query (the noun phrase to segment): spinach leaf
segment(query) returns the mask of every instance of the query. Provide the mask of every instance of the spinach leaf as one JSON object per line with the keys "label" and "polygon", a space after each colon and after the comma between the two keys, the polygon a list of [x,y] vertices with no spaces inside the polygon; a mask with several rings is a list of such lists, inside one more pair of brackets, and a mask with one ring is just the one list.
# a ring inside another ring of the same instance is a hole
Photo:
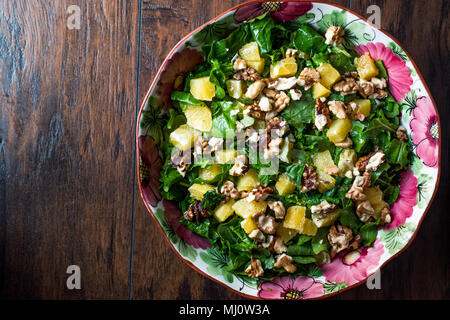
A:
{"label": "spinach leaf", "polygon": [[358,233],[358,230],[363,223],[361,222],[355,213],[353,208],[351,207],[341,209],[339,220],[341,224],[342,225],[351,229],[354,233]]}
{"label": "spinach leaf", "polygon": [[272,19],[270,15],[266,14],[252,20],[249,24],[250,30],[254,39],[258,45],[260,49],[260,53],[264,54],[268,53],[272,51],[272,41],[271,37],[272,33],[272,29],[276,28],[280,29],[278,28],[285,29],[280,26],[275,24],[274,20]]}
{"label": "spinach leaf", "polygon": [[398,164],[402,169],[406,167],[410,163],[409,158],[410,154],[410,150],[405,142],[401,141],[397,139],[393,139],[384,149],[386,157],[389,163],[394,164]]}
{"label": "spinach leaf", "polygon": [[312,238],[311,243],[312,249],[315,255],[318,254],[323,251],[328,251],[329,246],[328,237],[327,239],[329,228],[329,227],[318,228],[316,235]]}
{"label": "spinach leaf", "polygon": [[297,245],[292,245],[288,246],[287,250],[287,254],[291,256],[306,256],[313,255],[314,253],[310,243],[305,243],[307,244]]}
{"label": "spinach leaf", "polygon": [[398,198],[400,190],[401,189],[397,186],[393,185],[389,185],[383,192],[383,196],[384,200],[385,201],[389,204],[391,204],[395,203]]}
{"label": "spinach leaf", "polygon": [[230,115],[231,110],[235,109],[233,102],[229,101],[217,101],[212,103],[211,107],[213,115],[212,128],[211,132],[213,136],[225,138],[226,136],[231,137],[235,135],[235,132],[237,116],[236,115],[232,116]]}
{"label": "spinach leaf", "polygon": [[306,125],[304,124],[312,123],[315,109],[315,101],[311,95],[304,95],[301,100],[292,100],[287,108],[283,111],[282,116],[287,122],[290,125],[300,130]]}
{"label": "spinach leaf", "polygon": [[300,264],[306,264],[315,263],[316,261],[314,257],[312,256],[293,256],[292,258],[295,263]]}
{"label": "spinach leaf", "polygon": [[380,221],[380,219],[379,218],[377,222],[370,222],[363,225],[360,229],[360,233],[362,238],[362,242],[363,246],[367,247],[372,245],[375,240],[378,232],[377,227]]}
{"label": "spinach leaf", "polygon": [[297,184],[297,188],[301,188],[301,183],[303,171],[305,167],[305,165],[300,163],[294,163],[292,164],[287,166],[286,169],[286,175],[293,181]]}
{"label": "spinach leaf", "polygon": [[382,60],[377,60],[376,62],[375,60],[375,65],[376,65],[379,71],[379,77],[383,78],[387,80],[389,80],[388,72],[387,71]]}
{"label": "spinach leaf", "polygon": [[176,101],[188,104],[195,105],[203,105],[204,103],[198,100],[194,97],[193,97],[191,93],[187,92],[177,91],[173,91],[171,95],[171,99],[174,101]]}
{"label": "spinach leaf", "polygon": [[310,25],[305,24],[298,28],[292,35],[292,42],[295,48],[307,54],[312,55],[319,52],[323,52],[327,47],[325,42],[325,38],[311,27]]}

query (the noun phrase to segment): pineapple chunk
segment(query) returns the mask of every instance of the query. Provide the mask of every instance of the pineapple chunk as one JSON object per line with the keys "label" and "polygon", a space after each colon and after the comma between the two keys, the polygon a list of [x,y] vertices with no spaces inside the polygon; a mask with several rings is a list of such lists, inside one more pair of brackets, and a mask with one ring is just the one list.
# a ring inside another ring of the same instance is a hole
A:
{"label": "pineapple chunk", "polygon": [[236,187],[239,192],[244,191],[250,191],[260,185],[260,182],[258,177],[258,173],[252,168],[250,168],[246,174],[238,178],[237,185]]}
{"label": "pineapple chunk", "polygon": [[305,218],[306,208],[301,206],[292,206],[287,209],[287,210],[284,222],[283,223],[283,227],[291,229],[294,229],[300,232],[302,231],[305,223]]}
{"label": "pineapple chunk", "polygon": [[267,206],[267,202],[265,201],[258,201],[260,202],[254,201],[249,202],[245,199],[240,199],[234,203],[232,207],[235,212],[238,216],[240,216],[245,219],[257,213],[264,213],[266,210]]}
{"label": "pineapple chunk", "polygon": [[369,53],[365,53],[365,54],[355,59],[355,66],[361,79],[365,80],[369,80],[373,77],[377,76],[379,73],[379,71],[375,64],[374,60],[370,57]]}
{"label": "pineapple chunk", "polygon": [[285,195],[293,193],[296,187],[296,185],[284,172],[279,178],[275,185],[275,187],[280,196],[285,196]]}
{"label": "pineapple chunk", "polygon": [[244,231],[248,234],[249,234],[253,231],[257,229],[259,229],[258,228],[254,222],[251,216],[250,216],[245,219],[241,221],[241,226]]}
{"label": "pineapple chunk", "polygon": [[[358,99],[356,100],[352,101],[356,103],[359,110],[361,114],[362,114],[366,117],[368,117],[370,115],[371,109],[371,103],[369,99]],[[357,111],[355,110],[355,111],[352,115],[354,120],[354,113]]]}
{"label": "pineapple chunk", "polygon": [[310,219],[309,218],[305,218],[305,221],[303,229],[301,233],[305,235],[312,236],[316,235],[318,229],[314,222]]}
{"label": "pineapple chunk", "polygon": [[352,123],[350,119],[335,119],[337,120],[333,120],[326,134],[330,141],[334,143],[338,143],[344,141],[347,137],[348,134],[352,128]]}
{"label": "pineapple chunk", "polygon": [[286,77],[295,76],[297,72],[297,64],[295,58],[289,57],[290,58],[286,58],[279,61],[274,65],[273,64],[270,68],[270,77],[273,78]]}
{"label": "pineapple chunk", "polygon": [[285,243],[292,239],[297,233],[298,235],[298,231],[293,229],[285,228],[282,224],[278,224],[276,233]]}
{"label": "pineapple chunk", "polygon": [[319,183],[318,191],[322,193],[326,193],[325,192],[334,188],[336,180],[330,175],[323,172],[324,171],[318,170],[317,169],[317,174],[320,182]]}
{"label": "pineapple chunk", "polygon": [[214,179],[215,177],[221,173],[222,173],[222,168],[220,165],[216,164],[212,164],[210,167],[206,168],[200,168],[199,171],[199,178],[205,181],[210,181]]}
{"label": "pineapple chunk", "polygon": [[239,56],[245,60],[248,64],[248,61],[257,61],[261,60],[259,49],[259,48],[256,42],[252,42],[245,44],[239,51]]}
{"label": "pineapple chunk", "polygon": [[217,162],[217,163],[222,164],[229,163],[233,163],[235,158],[237,157],[237,151],[233,150],[217,150],[219,151],[215,151],[215,158]]}
{"label": "pineapple chunk", "polygon": [[312,214],[311,218],[314,223],[317,227],[318,228],[330,226],[337,220],[340,214],[340,210],[335,210],[337,211],[330,212],[324,215],[322,212],[317,212]]}
{"label": "pineapple chunk", "polygon": [[184,111],[187,120],[187,124],[191,127],[200,131],[206,132],[211,130],[212,124],[212,116],[210,108],[206,106],[202,106],[188,105]]}
{"label": "pineapple chunk", "polygon": [[331,88],[332,85],[340,78],[340,74],[339,73],[331,64],[327,63],[322,63],[316,70],[320,73],[321,77],[321,79],[320,83],[327,88]]}
{"label": "pineapple chunk", "polygon": [[189,149],[193,146],[195,138],[201,134],[197,131],[193,129],[186,124],[184,124],[179,127],[171,133],[169,139],[172,144],[177,148],[182,151],[188,150]]}
{"label": "pineapple chunk", "polygon": [[207,184],[199,184],[198,183],[191,185],[188,189],[188,190],[190,194],[193,199],[201,201],[202,200],[205,193],[212,190],[215,190],[214,186]]}
{"label": "pineapple chunk", "polygon": [[331,91],[320,83],[316,82],[313,86],[313,97],[316,99],[322,97],[328,97],[331,93]]}
{"label": "pineapple chunk", "polygon": [[286,137],[283,142],[279,156],[279,159],[284,162],[289,163],[291,162],[291,160],[289,156],[289,152],[293,149],[293,143],[288,140],[290,139]]}
{"label": "pineapple chunk", "polygon": [[227,89],[230,96],[231,97],[235,99],[238,99],[242,97],[244,90],[244,82],[241,80],[227,80],[226,83]]}
{"label": "pineapple chunk", "polygon": [[211,101],[215,94],[215,85],[211,82],[210,81],[208,76],[200,78],[190,80],[190,91],[191,93],[196,99],[204,101]]}
{"label": "pineapple chunk", "polygon": [[265,59],[263,58],[260,59],[255,61],[249,60],[250,61],[246,61],[248,66],[254,69],[259,73],[262,73],[264,69],[265,61]]}
{"label": "pineapple chunk", "polygon": [[216,209],[215,209],[213,214],[216,219],[220,222],[223,222],[234,213],[234,211],[232,207],[234,205],[235,201],[234,199],[230,199],[230,200],[224,203],[219,204]]}
{"label": "pineapple chunk", "polygon": [[355,151],[352,149],[346,148],[340,153],[338,165],[339,170],[341,177],[345,176],[346,173],[350,171],[352,174],[354,166],[354,165],[357,159],[357,155]]}
{"label": "pineapple chunk", "polygon": [[374,210],[373,218],[377,219],[381,216],[381,212],[385,207],[389,207],[389,204],[384,201],[383,198],[383,194],[381,190],[377,187],[367,188],[366,193],[367,198],[368,199]]}
{"label": "pineapple chunk", "polygon": [[331,167],[335,165],[330,153],[329,149],[319,153],[314,154],[312,158],[314,165],[320,170],[324,172],[325,168]]}

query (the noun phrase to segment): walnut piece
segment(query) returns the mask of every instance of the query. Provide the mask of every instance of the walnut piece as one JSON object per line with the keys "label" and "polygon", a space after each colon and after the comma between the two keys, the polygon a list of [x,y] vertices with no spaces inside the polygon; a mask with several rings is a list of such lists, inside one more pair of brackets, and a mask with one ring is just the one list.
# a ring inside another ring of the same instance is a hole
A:
{"label": "walnut piece", "polygon": [[239,58],[237,59],[236,59],[233,65],[233,69],[237,71],[243,70],[247,68],[247,64],[245,60]]}
{"label": "walnut piece", "polygon": [[284,204],[280,201],[269,201],[268,204],[269,208],[273,211],[274,211],[276,220],[277,219],[283,219],[285,215],[285,209]]}
{"label": "walnut piece", "polygon": [[215,151],[219,150],[219,149],[223,144],[224,140],[223,138],[213,137],[208,140],[208,145],[211,149],[211,151]]}
{"label": "walnut piece", "polygon": [[315,110],[315,127],[320,131],[322,131],[324,127],[329,126],[331,123],[331,118],[329,114],[329,111],[325,104],[326,98],[318,98],[316,99]]}
{"label": "walnut piece", "polygon": [[406,128],[401,125],[400,125],[397,130],[396,133],[397,138],[402,141],[405,142],[409,141],[408,140],[408,138]]}
{"label": "walnut piece", "polygon": [[247,67],[247,68],[240,70],[233,75],[234,79],[239,80],[252,81],[256,81],[261,79],[261,77],[258,72],[254,69],[250,67]]}
{"label": "walnut piece", "polygon": [[229,170],[229,174],[233,176],[239,176],[243,175],[249,170],[248,163],[248,158],[244,155],[240,155],[236,157],[235,160],[233,167]]}
{"label": "walnut piece", "polygon": [[243,113],[248,115],[256,119],[263,120],[265,119],[266,113],[267,112],[262,111],[257,101],[252,101],[254,102],[250,105],[246,105],[244,110]]}
{"label": "walnut piece", "polygon": [[267,97],[268,96],[261,95],[260,99],[259,100],[258,105],[261,111],[266,112],[271,111],[272,109],[273,100]]}
{"label": "walnut piece", "polygon": [[258,229],[267,234],[275,234],[277,225],[277,223],[273,217],[260,212],[253,215],[252,214],[252,219],[258,228]]}
{"label": "walnut piece", "polygon": [[331,212],[333,212],[337,210],[338,208],[336,204],[330,203],[326,200],[322,200],[318,205],[315,205],[311,206],[311,211],[313,214],[320,213],[323,215],[325,215]]}
{"label": "walnut piece", "polygon": [[298,51],[298,50],[292,48],[288,48],[285,53],[285,57],[288,58],[294,58]]}
{"label": "walnut piece", "polygon": [[276,237],[273,245],[273,249],[272,251],[278,254],[281,254],[287,251],[287,247],[285,245],[283,241],[280,237]]}
{"label": "walnut piece", "polygon": [[338,119],[345,119],[347,118],[346,107],[344,103],[340,101],[329,101],[328,104],[329,110],[334,114],[335,114]]}
{"label": "walnut piece", "polygon": [[296,101],[300,100],[302,96],[302,92],[300,90],[296,89],[290,89],[289,92],[292,100]]}
{"label": "walnut piece", "polygon": [[224,195],[226,198],[225,197],[225,202],[226,202],[230,199],[238,199],[240,196],[240,192],[235,188],[234,183],[230,181],[225,181],[227,182],[224,182],[221,188],[220,193]]}
{"label": "walnut piece", "polygon": [[310,68],[304,68],[300,74],[297,80],[297,84],[304,87],[306,91],[307,90],[312,87],[313,83],[320,82],[321,78],[320,74],[316,69]]}
{"label": "walnut piece", "polygon": [[343,80],[342,80],[333,86],[333,89],[338,92],[339,92],[343,95],[353,94],[358,92],[361,89],[356,81],[356,77],[355,73],[345,73],[343,76]]}
{"label": "walnut piece", "polygon": [[392,219],[390,213],[390,209],[388,205],[387,207],[383,208],[380,213],[380,217],[381,223],[382,225],[391,223]]}
{"label": "walnut piece", "polygon": [[369,201],[370,200],[363,200],[365,201],[361,201],[357,206],[356,211],[357,216],[359,217],[362,222],[368,222],[369,220],[373,215],[375,211],[374,210],[374,209]]}
{"label": "walnut piece", "polygon": [[245,270],[249,278],[256,278],[260,277],[264,274],[264,270],[262,267],[261,261],[252,257],[251,258],[251,263]]}
{"label": "walnut piece", "polygon": [[369,171],[376,171],[378,168],[384,161],[385,154],[382,150],[378,150],[360,158],[356,161],[355,166],[360,172]]}
{"label": "walnut piece", "polygon": [[265,201],[268,197],[273,191],[272,188],[268,187],[259,186],[258,188],[255,188],[248,192],[242,192],[241,196],[247,200],[248,202],[257,201]]}
{"label": "walnut piece", "polygon": [[275,117],[271,119],[266,121],[266,132],[272,136],[281,137],[288,131],[289,131],[289,126],[286,121],[285,119]]}
{"label": "walnut piece", "polygon": [[326,39],[325,43],[331,45],[338,45],[342,43],[345,33],[344,29],[340,26],[330,26],[327,30],[325,34]]}
{"label": "walnut piece", "polygon": [[169,161],[168,165],[174,168],[184,177],[188,169],[190,161],[190,153],[181,151],[180,152],[172,156],[170,161]]}
{"label": "walnut piece", "polygon": [[201,202],[197,200],[196,200],[194,204],[190,205],[186,211],[183,215],[186,220],[190,221],[194,221],[194,217],[197,222],[201,221],[202,218],[207,218],[210,216],[207,210],[201,208]]}
{"label": "walnut piece", "polygon": [[267,146],[268,147],[264,149],[264,158],[266,159],[270,159],[279,155],[280,151],[280,145],[282,144],[283,140],[281,137],[277,137],[279,138],[271,139]]}
{"label": "walnut piece", "polygon": [[249,238],[255,241],[260,242],[262,243],[266,241],[266,238],[262,231],[258,229],[255,229],[249,234]]}
{"label": "walnut piece", "polygon": [[287,272],[292,273],[296,272],[297,268],[293,263],[293,261],[292,257],[287,255],[287,254],[284,253],[279,256],[278,256],[276,261],[274,265],[276,269],[277,268],[282,268],[287,271]]}
{"label": "walnut piece", "polygon": [[305,164],[305,168],[302,175],[301,186],[301,192],[305,193],[311,190],[314,190],[318,188],[319,184],[319,182],[318,177],[316,172],[312,166],[308,164]]}
{"label": "walnut piece", "polygon": [[346,148],[350,148],[348,147],[352,146],[353,142],[349,137],[345,137],[347,138],[345,139],[341,142],[336,142],[334,143],[336,147]]}
{"label": "walnut piece", "polygon": [[330,253],[331,259],[337,254],[342,251],[348,248],[353,237],[351,229],[344,226],[338,224],[337,226],[333,225],[329,230],[328,237],[329,242],[332,247]]}
{"label": "walnut piece", "polygon": [[370,184],[370,173],[369,173],[362,176],[357,175],[354,180],[352,185],[348,192],[346,193],[345,197],[353,200],[356,201],[366,200],[367,198],[366,194],[364,193],[366,188],[371,185]]}
{"label": "walnut piece", "polygon": [[275,95],[275,99],[274,106],[276,112],[278,113],[282,111],[288,106],[290,102],[290,98],[289,97],[284,91],[281,91]]}
{"label": "walnut piece", "polygon": [[296,86],[297,82],[297,80],[295,76],[287,78],[280,78],[276,79],[273,83],[267,85],[267,88],[277,90],[277,91],[288,90]]}
{"label": "walnut piece", "polygon": [[246,94],[245,92],[245,97],[251,99],[255,99],[262,91],[265,88],[266,84],[263,80],[257,80],[251,84],[247,89]]}

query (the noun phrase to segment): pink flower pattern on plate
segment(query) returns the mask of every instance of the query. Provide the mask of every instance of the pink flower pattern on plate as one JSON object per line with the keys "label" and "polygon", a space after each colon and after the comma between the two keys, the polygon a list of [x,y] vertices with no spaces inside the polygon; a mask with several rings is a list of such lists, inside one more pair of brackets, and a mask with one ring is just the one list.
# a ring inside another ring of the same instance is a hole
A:
{"label": "pink flower pattern on plate", "polygon": [[414,175],[413,171],[409,170],[401,173],[401,181],[399,185],[400,191],[399,196],[397,200],[391,207],[391,212],[392,222],[384,227],[387,229],[393,229],[405,223],[406,219],[410,217],[413,212],[413,208],[416,204],[416,198],[418,189],[417,186],[417,179]]}
{"label": "pink flower pattern on plate", "polygon": [[270,1],[266,2],[262,2],[253,4],[239,8],[234,14],[235,22],[237,24],[247,21],[262,15],[268,11],[272,18],[278,22],[285,20],[296,20],[300,16],[312,9],[312,5],[311,2],[283,2]]}
{"label": "pink flower pattern on plate", "polygon": [[270,281],[265,281],[259,285],[258,297],[266,299],[293,299],[297,300],[302,299],[308,299],[322,296],[324,292],[323,284],[311,277],[298,276],[297,278],[293,279],[288,276],[274,278]]}
{"label": "pink flower pattern on plate", "polygon": [[361,254],[358,260],[351,265],[346,265],[343,261],[344,253],[342,253],[337,256],[328,264],[323,265],[322,268],[323,274],[327,281],[336,282],[340,283],[345,282],[349,286],[361,281],[365,279],[376,271],[381,257],[384,251],[384,246],[378,238],[374,243],[372,247],[365,247],[361,249]]}
{"label": "pink flower pattern on plate", "polygon": [[376,61],[381,59],[388,73],[389,79],[389,89],[396,101],[400,102],[410,90],[413,81],[405,62],[399,57],[393,53],[391,49],[386,47],[383,43],[369,43],[366,45],[360,45],[354,49],[362,55],[368,52],[371,57]]}
{"label": "pink flower pattern on plate", "polygon": [[415,146],[417,155],[423,162],[427,166],[435,168],[438,166],[439,152],[439,127],[437,114],[430,97],[422,97],[416,100],[416,106],[413,110],[412,115],[412,119],[410,122],[412,140]]}

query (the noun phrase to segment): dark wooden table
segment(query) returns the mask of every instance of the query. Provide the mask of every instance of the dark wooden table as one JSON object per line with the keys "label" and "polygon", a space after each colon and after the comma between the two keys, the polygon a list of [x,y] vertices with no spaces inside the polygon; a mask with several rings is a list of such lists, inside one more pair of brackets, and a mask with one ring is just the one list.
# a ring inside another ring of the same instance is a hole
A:
{"label": "dark wooden table", "polygon": [[[170,49],[183,35],[242,0],[153,0],[147,1],[129,0],[1,0],[0,5],[0,299],[237,299],[241,298],[198,274],[182,263],[170,249],[143,205],[136,187],[135,146],[135,128],[137,111],[156,71]],[[414,242],[409,249],[382,270],[381,290],[369,290],[363,285],[338,296],[333,299],[450,299],[449,226],[449,151],[447,122],[450,117],[448,100],[449,21],[447,0],[415,1],[397,0],[341,0],[333,2],[349,7],[363,16],[368,16],[367,7],[373,3],[381,7],[381,26],[399,39],[418,65],[439,107],[442,124],[442,172],[439,192]],[[81,290],[67,290],[66,285],[68,265],[78,265],[81,269]],[[66,11],[71,4],[80,7],[80,29],[69,29],[66,22],[73,12]]]}

